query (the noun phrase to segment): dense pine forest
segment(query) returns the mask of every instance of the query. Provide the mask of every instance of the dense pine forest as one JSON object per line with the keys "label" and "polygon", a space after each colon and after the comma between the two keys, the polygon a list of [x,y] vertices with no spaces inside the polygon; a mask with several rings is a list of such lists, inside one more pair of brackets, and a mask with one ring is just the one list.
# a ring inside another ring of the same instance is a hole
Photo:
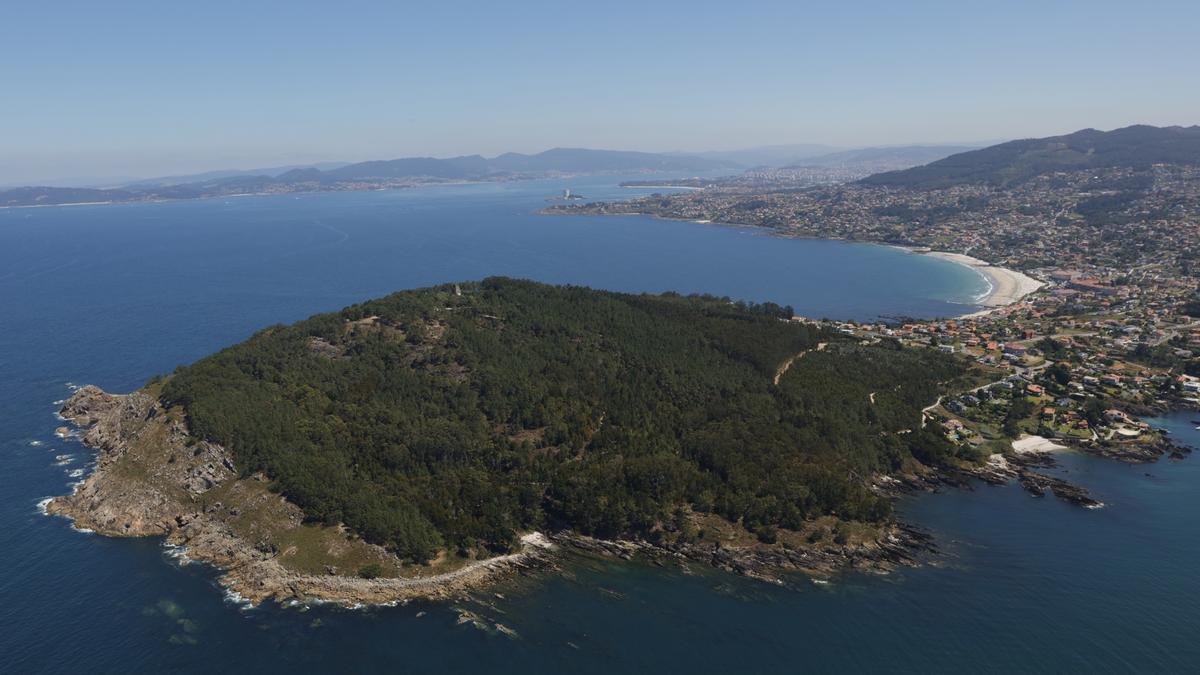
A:
{"label": "dense pine forest", "polygon": [[[866,490],[865,477],[917,459],[930,465],[951,460],[955,449],[937,434],[919,427],[920,410],[965,370],[953,357],[887,342],[866,346],[817,327],[785,321],[792,308],[705,296],[631,295],[492,277],[481,282],[402,292],[286,326],[269,327],[242,343],[176,371],[163,388],[163,403],[184,408],[193,435],[225,444],[244,474],[262,472],[313,520],[344,523],[363,537],[420,562],[444,548],[463,554],[509,550],[521,530],[566,528],[595,536],[652,535],[690,509],[719,515],[758,533],[799,528],[806,519],[831,513],[843,519],[879,522],[891,518],[889,503]],[[790,358],[793,362],[775,385],[776,375]]]}

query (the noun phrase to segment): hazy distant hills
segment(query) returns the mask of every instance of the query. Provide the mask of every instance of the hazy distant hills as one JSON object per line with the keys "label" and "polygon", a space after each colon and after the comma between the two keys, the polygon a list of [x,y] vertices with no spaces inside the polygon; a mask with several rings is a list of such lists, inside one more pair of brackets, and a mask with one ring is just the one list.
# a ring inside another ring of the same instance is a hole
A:
{"label": "hazy distant hills", "polygon": [[352,180],[368,178],[399,178],[421,176],[448,179],[482,178],[491,175],[541,173],[577,173],[623,171],[704,171],[739,168],[736,163],[725,160],[684,155],[671,155],[654,153],[566,148],[558,148],[535,154],[506,153],[490,159],[475,155],[440,159],[427,157],[361,162],[326,171],[303,170],[282,174],[279,179],[326,180]]}
{"label": "hazy distant hills", "polygon": [[1001,186],[1019,183],[1034,177],[1059,171],[1122,167],[1143,169],[1155,164],[1200,164],[1200,126],[1182,127],[1159,127],[1137,125],[1106,132],[1088,129],[1061,136],[1013,141],[953,155],[922,166],[872,175],[860,182],[872,185],[928,189],[971,183],[983,183]]}
{"label": "hazy distant hills", "polygon": [[675,155],[655,153],[559,148],[533,155],[509,153],[497,157],[490,161],[498,171],[523,172],[631,171],[649,170],[660,171],[704,171],[739,168],[738,163],[720,158],[709,158],[690,155]]}
{"label": "hazy distant hills", "polygon": [[960,153],[976,149],[979,146],[921,145],[912,146],[873,147],[835,152],[807,158],[782,168],[789,169],[811,167],[835,167],[839,166],[876,167],[876,170],[887,170],[922,165]]}
{"label": "hazy distant hills", "polygon": [[177,183],[168,178],[154,179],[112,189],[48,187],[23,187],[0,192],[0,206],[26,206],[97,202],[138,201],[193,198],[264,192],[291,192],[395,186],[400,183],[457,180],[503,180],[562,174],[579,174],[611,172],[734,170],[741,167],[730,160],[670,154],[567,148],[558,148],[535,154],[506,153],[490,159],[477,155],[447,158],[417,157],[322,166],[282,167],[255,175],[237,171],[221,171],[182,177]]}
{"label": "hazy distant hills", "polygon": [[79,188],[38,186],[40,187],[21,187],[0,191],[0,206],[10,206],[66,204],[120,201],[129,201],[137,198],[138,192],[120,189]]}
{"label": "hazy distant hills", "polygon": [[345,166],[347,162],[324,162],[306,165],[290,165],[252,169],[238,169],[216,170],[193,174],[174,175],[140,179],[135,181],[115,182],[110,181],[108,185],[119,185],[124,188],[141,188],[192,183],[206,182],[231,178],[250,176],[263,177],[275,177],[290,171],[307,168],[326,170]]}
{"label": "hazy distant hills", "polygon": [[[811,145],[771,146],[741,151],[686,154],[558,148],[535,154],[508,153],[490,158],[474,155],[445,158],[422,157],[265,169],[258,173],[226,171],[147,180],[117,188],[49,187],[22,187],[0,192],[0,206],[30,206],[96,202],[118,202],[211,197],[244,194],[374,189],[434,182],[470,180],[513,180],[569,174],[671,171],[678,172],[739,171],[748,165],[841,169],[852,167],[862,173],[879,172],[860,180],[863,184],[926,189],[969,183],[1008,185],[1050,172],[1117,167],[1140,169],[1155,164],[1200,164],[1200,126],[1163,128],[1141,125],[1106,132],[1088,129],[1062,136],[1006,142],[980,149],[932,145],[884,147],[829,151],[829,146]],[[795,155],[811,153],[799,160]]]}
{"label": "hazy distant hills", "polygon": [[[808,158],[844,151],[846,148],[820,144],[782,144],[726,151],[711,151],[690,153],[692,156],[734,163],[746,167],[777,167],[799,163]],[[684,156],[688,153],[677,153]]]}

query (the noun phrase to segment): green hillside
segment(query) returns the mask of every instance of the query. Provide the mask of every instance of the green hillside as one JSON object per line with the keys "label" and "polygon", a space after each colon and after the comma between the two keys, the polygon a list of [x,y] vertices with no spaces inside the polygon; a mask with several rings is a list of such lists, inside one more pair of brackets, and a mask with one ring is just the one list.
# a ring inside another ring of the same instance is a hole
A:
{"label": "green hillside", "polygon": [[1088,129],[1062,136],[1014,141],[954,155],[922,166],[872,175],[860,182],[870,185],[927,189],[970,183],[981,183],[1003,186],[1022,182],[1034,177],[1054,172],[1106,168],[1127,168],[1131,170],[1143,170],[1155,164],[1200,165],[1200,126],[1184,127],[1158,127],[1137,125],[1106,132]]}
{"label": "green hillside", "polygon": [[[604,537],[672,532],[684,509],[713,513],[765,536],[775,528],[799,529],[807,519],[835,513],[841,519],[880,522],[890,519],[890,504],[866,490],[865,479],[873,471],[895,469],[915,456],[930,464],[948,459],[955,451],[938,434],[917,429],[920,411],[964,368],[949,356],[885,343],[863,346],[811,326],[783,321],[792,311],[772,304],[748,305],[711,297],[630,295],[495,278],[480,282],[402,292],[286,326],[277,326],[176,372],[163,389],[164,402],[185,407],[192,433],[226,445],[243,474],[263,472],[314,521],[343,522],[366,538],[419,561],[446,547],[459,552],[508,550],[518,532],[535,528],[566,529]],[[782,365],[794,358],[791,367],[774,383]]]}

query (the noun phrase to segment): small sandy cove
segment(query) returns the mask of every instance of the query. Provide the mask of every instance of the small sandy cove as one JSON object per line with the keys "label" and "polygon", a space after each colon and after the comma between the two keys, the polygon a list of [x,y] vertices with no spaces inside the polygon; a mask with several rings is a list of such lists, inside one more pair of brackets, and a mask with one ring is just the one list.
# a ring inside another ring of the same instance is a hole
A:
{"label": "small sandy cove", "polygon": [[1050,452],[1069,449],[1065,446],[1057,444],[1041,436],[1033,435],[1022,435],[1022,437],[1012,442],[1012,447],[1015,452],[1019,454],[1031,453]]}

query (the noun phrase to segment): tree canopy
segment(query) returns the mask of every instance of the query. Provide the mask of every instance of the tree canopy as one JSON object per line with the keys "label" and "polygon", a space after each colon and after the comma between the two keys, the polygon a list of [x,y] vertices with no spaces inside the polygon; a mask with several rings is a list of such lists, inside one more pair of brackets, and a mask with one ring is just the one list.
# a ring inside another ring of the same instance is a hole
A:
{"label": "tree canopy", "polygon": [[[920,411],[964,367],[947,355],[890,344],[864,345],[814,326],[788,322],[792,308],[705,296],[631,295],[492,277],[481,282],[406,291],[286,326],[269,327],[246,341],[177,371],[163,386],[163,402],[184,408],[192,433],[228,447],[243,474],[262,472],[313,520],[344,523],[361,536],[419,561],[444,548],[466,552],[508,550],[523,529],[562,528],[602,537],[650,532],[684,507],[719,515],[768,536],[776,528],[797,529],[804,520],[825,514],[876,522],[890,518],[890,504],[867,490],[865,477],[912,459],[943,461],[955,452],[939,435],[919,430]],[[774,383],[782,363],[799,355],[784,375]]]}

